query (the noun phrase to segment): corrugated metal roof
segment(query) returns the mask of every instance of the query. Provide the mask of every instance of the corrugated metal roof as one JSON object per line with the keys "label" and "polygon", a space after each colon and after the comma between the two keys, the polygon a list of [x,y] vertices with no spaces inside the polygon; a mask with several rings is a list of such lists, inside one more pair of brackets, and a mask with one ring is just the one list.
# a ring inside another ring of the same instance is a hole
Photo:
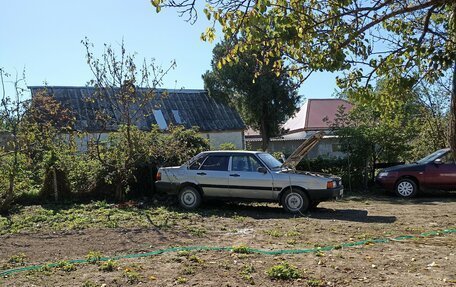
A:
{"label": "corrugated metal roof", "polygon": [[299,112],[298,112],[283,125],[283,128],[289,130],[289,132],[293,132],[305,130],[322,130],[330,128],[328,122],[324,121],[325,118],[330,122],[334,121],[338,110],[340,106],[344,106],[347,112],[351,110],[352,104],[345,100],[341,99],[308,99],[301,108]]}
{"label": "corrugated metal roof", "polygon": [[[167,124],[180,125],[190,128],[197,125],[201,131],[244,130],[245,126],[237,111],[230,107],[210,98],[204,90],[167,90],[161,89],[156,91],[156,95],[145,105],[136,118],[135,123],[139,128],[145,130],[150,129],[151,124],[157,124],[153,111],[158,109],[162,111],[165,120]],[[96,120],[96,113],[103,110],[112,118],[119,120],[120,116],[115,108],[115,104],[111,101],[91,96],[97,91],[94,87],[34,86],[30,88],[32,93],[32,97],[40,90],[46,89],[48,93],[64,106],[73,112],[76,118],[75,127],[76,130],[91,132],[101,131],[102,128]],[[177,110],[180,116],[181,123],[177,123],[176,118],[173,114],[173,110]],[[118,126],[114,125],[107,128],[109,130],[116,130]],[[132,110],[138,110],[138,106],[133,106]],[[146,91],[146,89],[139,89],[139,91]],[[87,100],[92,98],[94,101]]]}

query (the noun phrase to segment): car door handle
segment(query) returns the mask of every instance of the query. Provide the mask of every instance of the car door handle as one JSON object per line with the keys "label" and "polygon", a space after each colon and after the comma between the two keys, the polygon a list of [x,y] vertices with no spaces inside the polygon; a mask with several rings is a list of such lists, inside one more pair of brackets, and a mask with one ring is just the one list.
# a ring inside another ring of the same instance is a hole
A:
{"label": "car door handle", "polygon": [[198,175],[200,175],[203,176],[207,174],[203,172],[199,172],[199,173],[196,174]]}
{"label": "car door handle", "polygon": [[231,177],[240,177],[240,175],[238,174],[230,174]]}

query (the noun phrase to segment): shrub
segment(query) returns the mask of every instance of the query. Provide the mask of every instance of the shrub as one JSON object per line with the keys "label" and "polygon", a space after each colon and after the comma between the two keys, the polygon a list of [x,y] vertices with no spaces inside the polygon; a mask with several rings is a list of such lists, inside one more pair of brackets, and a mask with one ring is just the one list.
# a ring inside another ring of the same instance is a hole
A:
{"label": "shrub", "polygon": [[329,158],[319,157],[314,159],[303,159],[297,166],[297,170],[301,170],[314,172],[318,172],[330,174],[340,176],[344,185],[346,190],[348,191],[350,186],[355,189],[362,188],[364,167],[351,165],[349,169],[349,163],[347,158]]}
{"label": "shrub", "polygon": [[219,149],[222,150],[237,150],[237,148],[235,144],[230,142],[227,142],[220,144]]}

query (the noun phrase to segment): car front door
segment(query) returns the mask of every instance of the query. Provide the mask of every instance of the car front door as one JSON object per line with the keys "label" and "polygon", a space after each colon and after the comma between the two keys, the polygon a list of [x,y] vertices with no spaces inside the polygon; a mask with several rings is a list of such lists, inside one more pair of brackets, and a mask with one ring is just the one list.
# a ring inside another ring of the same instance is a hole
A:
{"label": "car front door", "polygon": [[229,159],[230,159],[229,155],[208,155],[201,163],[190,166],[189,171],[190,176],[194,179],[203,190],[204,196],[215,197],[230,197],[229,188],[229,173],[228,169]]}
{"label": "car front door", "polygon": [[[273,179],[271,174],[253,155],[247,154],[241,154],[237,155],[232,155],[231,160],[231,167],[229,177],[229,181],[231,197],[259,199],[272,199],[273,195]],[[266,173],[258,171],[258,167],[263,167]]]}
{"label": "car front door", "polygon": [[437,161],[429,163],[426,167],[425,174],[426,180],[426,184],[428,188],[433,188],[447,190],[456,190],[456,165],[454,161],[450,152],[449,152],[444,155]]}

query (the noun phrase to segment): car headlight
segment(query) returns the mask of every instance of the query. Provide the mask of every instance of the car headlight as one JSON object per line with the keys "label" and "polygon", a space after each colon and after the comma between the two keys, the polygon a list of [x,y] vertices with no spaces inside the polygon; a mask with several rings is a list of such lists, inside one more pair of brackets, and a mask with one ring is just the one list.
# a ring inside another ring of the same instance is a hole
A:
{"label": "car headlight", "polygon": [[390,174],[387,172],[380,172],[378,175],[378,177],[386,177]]}

